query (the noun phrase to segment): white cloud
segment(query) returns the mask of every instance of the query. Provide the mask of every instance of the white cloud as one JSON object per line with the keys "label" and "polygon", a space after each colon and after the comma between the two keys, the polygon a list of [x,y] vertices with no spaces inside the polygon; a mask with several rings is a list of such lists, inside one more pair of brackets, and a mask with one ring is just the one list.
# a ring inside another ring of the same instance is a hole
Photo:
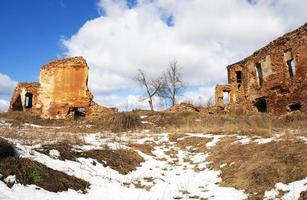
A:
{"label": "white cloud", "polygon": [[11,95],[11,94],[17,83],[17,82],[13,80],[7,75],[0,73],[0,95]]}
{"label": "white cloud", "polygon": [[215,86],[205,86],[203,87],[199,87],[197,90],[187,91],[181,96],[179,98],[179,102],[186,102],[191,103],[195,105],[198,105],[205,106],[209,100],[213,102],[214,102],[214,90]]}
{"label": "white cloud", "polygon": [[7,100],[1,99],[0,100],[0,112],[3,112],[7,111],[9,106],[9,102]]}
{"label": "white cloud", "polygon": [[[190,92],[189,96],[193,95],[197,96],[206,85],[212,85],[226,80],[226,66],[241,59],[280,35],[304,23],[307,19],[306,12],[307,4],[305,0],[257,0],[258,4],[251,5],[245,0],[217,0],[213,1],[205,0],[140,0],[137,6],[130,10],[122,0],[101,0],[99,5],[106,11],[106,15],[86,22],[75,35],[68,39],[62,41],[67,50],[65,53],[69,56],[81,55],[85,57],[90,67],[89,86],[95,96],[99,96],[101,103],[115,106],[124,99],[133,98],[130,96],[122,97],[118,93],[123,90],[135,92],[136,85],[132,79],[139,67],[153,76],[158,76],[167,66],[170,60],[177,59],[184,75],[185,81],[196,90]],[[174,26],[170,27],[161,19],[165,19],[172,14],[174,21]],[[205,98],[214,94],[211,88],[209,92]],[[109,101],[109,97],[114,98]]]}
{"label": "white cloud", "polygon": [[[149,105],[147,100],[143,100],[142,101],[143,97],[136,95],[121,96],[117,95],[105,95],[101,96],[97,95],[94,100],[96,101],[96,102],[108,107],[115,107],[122,111],[127,111],[138,108],[139,109],[149,109]],[[153,100],[154,108],[156,110],[161,110],[165,108],[164,105],[161,104],[160,99],[155,97]]]}

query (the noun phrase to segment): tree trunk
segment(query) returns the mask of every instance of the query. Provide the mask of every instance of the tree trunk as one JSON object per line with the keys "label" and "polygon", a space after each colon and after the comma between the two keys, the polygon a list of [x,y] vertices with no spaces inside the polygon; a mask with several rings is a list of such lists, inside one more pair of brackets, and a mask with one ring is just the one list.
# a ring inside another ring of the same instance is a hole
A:
{"label": "tree trunk", "polygon": [[153,107],[152,98],[150,97],[148,101],[151,111],[154,111]]}

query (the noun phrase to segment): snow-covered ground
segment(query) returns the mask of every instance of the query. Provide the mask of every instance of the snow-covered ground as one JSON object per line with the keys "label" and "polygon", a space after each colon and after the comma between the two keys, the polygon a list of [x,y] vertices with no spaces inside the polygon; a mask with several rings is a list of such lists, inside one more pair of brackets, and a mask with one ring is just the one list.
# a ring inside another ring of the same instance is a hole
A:
{"label": "snow-covered ground", "polygon": [[[141,144],[148,142],[153,142],[156,144],[152,155],[148,155],[138,151],[145,161],[135,170],[126,175],[119,174],[118,172],[97,162],[93,166],[93,159],[89,158],[80,158],[76,161],[71,161],[67,160],[63,161],[58,159],[59,152],[55,150],[51,150],[49,156],[33,150],[39,146],[28,145],[20,140],[11,140],[16,146],[18,151],[22,157],[30,158],[46,165],[51,168],[85,180],[91,184],[86,194],[72,190],[56,193],[49,192],[34,185],[24,186],[20,184],[16,184],[11,188],[7,187],[6,184],[0,181],[0,200],[33,200],[52,199],[63,200],[72,199],[76,200],[81,199],[95,199],[114,200],[118,199],[133,200],[147,200],[190,199],[207,199],[232,200],[248,199],[244,191],[229,187],[222,187],[218,184],[221,182],[220,171],[210,170],[206,161],[207,153],[185,151],[177,147],[174,142],[169,141],[168,134],[124,134],[120,136],[112,135],[102,137],[102,134],[97,133],[95,134],[82,134],[82,138],[87,145],[77,146],[83,150],[98,149],[105,145],[113,149],[122,148],[130,148],[124,144],[131,142]],[[274,199],[279,190],[287,191],[282,199],[286,199],[294,197],[290,199],[298,199],[300,192],[307,190],[306,179],[285,185],[279,182],[271,191],[267,191],[265,195],[266,199]],[[276,134],[271,138],[254,138],[247,136],[242,136],[234,135],[242,145],[252,142],[265,143],[281,139]],[[189,133],[184,137],[203,137],[212,139],[206,145],[207,148],[213,148],[226,135],[196,134]],[[176,151],[176,157],[173,157],[167,153],[169,150]],[[13,176],[6,181],[16,181]],[[291,189],[295,185],[295,190]],[[195,170],[196,167],[201,170]]]}

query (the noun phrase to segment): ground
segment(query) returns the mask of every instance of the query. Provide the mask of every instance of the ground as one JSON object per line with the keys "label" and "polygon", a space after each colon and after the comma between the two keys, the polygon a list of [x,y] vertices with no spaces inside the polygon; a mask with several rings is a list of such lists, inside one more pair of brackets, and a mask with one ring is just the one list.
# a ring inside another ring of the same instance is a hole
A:
{"label": "ground", "polygon": [[[64,123],[40,125],[3,119],[0,122],[0,136],[13,146],[15,152],[13,157],[10,150],[0,151],[0,199],[8,200],[15,199],[140,199],[232,199],[305,199],[307,189],[307,138],[304,129],[286,129],[275,131],[270,134],[259,134],[259,131],[239,132],[176,132],[161,128],[165,131],[155,131],[151,129],[144,129],[115,132],[94,130],[91,123],[74,124],[75,128],[69,128],[70,123]],[[31,166],[22,178],[18,170],[4,165],[3,162],[9,160],[12,165],[22,162],[26,166]],[[49,188],[47,178],[51,173],[60,178],[53,183],[58,187]],[[141,124],[151,124],[151,116],[141,115],[139,119]],[[39,166],[34,170],[33,166]]]}

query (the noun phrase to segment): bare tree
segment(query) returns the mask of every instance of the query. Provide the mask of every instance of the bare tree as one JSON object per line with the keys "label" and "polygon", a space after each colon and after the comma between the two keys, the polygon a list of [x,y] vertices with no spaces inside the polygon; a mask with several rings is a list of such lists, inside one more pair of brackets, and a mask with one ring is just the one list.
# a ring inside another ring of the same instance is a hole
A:
{"label": "bare tree", "polygon": [[209,109],[210,108],[214,105],[213,98],[211,95],[208,100],[206,101],[206,105]]}
{"label": "bare tree", "polygon": [[177,98],[185,87],[185,85],[183,81],[182,76],[180,72],[180,69],[176,60],[175,60],[171,62],[170,62],[167,70],[165,74],[164,72],[163,79],[164,85],[165,85],[159,94],[159,96],[169,101],[172,107],[173,106],[177,103]]}
{"label": "bare tree", "polygon": [[140,69],[139,68],[138,73],[135,79],[140,85],[141,87],[145,88],[146,92],[146,94],[144,98],[141,100],[143,101],[148,99],[148,101],[151,111],[153,111],[154,110],[153,105],[153,97],[159,93],[163,89],[165,84],[164,83],[162,78],[148,80],[144,72]]}

